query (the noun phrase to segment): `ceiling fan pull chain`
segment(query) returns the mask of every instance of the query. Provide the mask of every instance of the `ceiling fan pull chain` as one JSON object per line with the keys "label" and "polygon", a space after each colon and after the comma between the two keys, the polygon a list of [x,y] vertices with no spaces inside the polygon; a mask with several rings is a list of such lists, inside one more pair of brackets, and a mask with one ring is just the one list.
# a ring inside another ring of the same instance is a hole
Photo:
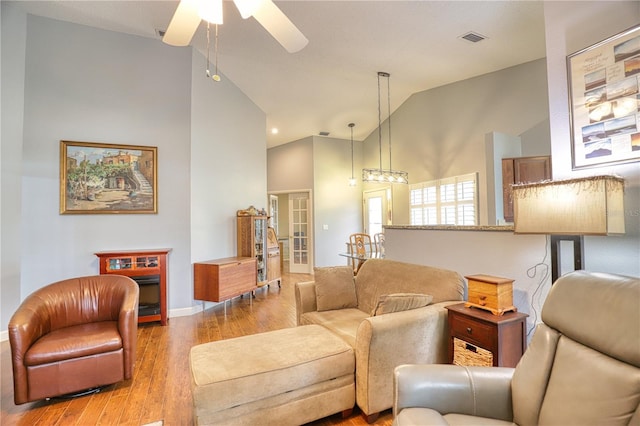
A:
{"label": "ceiling fan pull chain", "polygon": [[212,77],[213,80],[219,82],[221,79],[218,73],[218,38],[219,40],[218,33],[218,24],[215,24],[215,73]]}
{"label": "ceiling fan pull chain", "polygon": [[207,21],[207,33],[206,31],[207,39],[207,47],[206,66],[206,76],[207,78],[211,77],[210,70],[210,25]]}

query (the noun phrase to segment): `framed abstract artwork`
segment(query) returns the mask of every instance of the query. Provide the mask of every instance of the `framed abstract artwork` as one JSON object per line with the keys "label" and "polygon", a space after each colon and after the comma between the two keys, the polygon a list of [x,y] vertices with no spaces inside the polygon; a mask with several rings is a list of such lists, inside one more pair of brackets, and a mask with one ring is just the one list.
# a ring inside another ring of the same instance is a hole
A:
{"label": "framed abstract artwork", "polygon": [[636,26],[589,47],[567,56],[571,126],[572,160],[573,169],[593,167],[640,160],[640,26]]}
{"label": "framed abstract artwork", "polygon": [[83,142],[61,141],[60,146],[60,214],[133,214],[138,213],[157,214],[157,147]]}

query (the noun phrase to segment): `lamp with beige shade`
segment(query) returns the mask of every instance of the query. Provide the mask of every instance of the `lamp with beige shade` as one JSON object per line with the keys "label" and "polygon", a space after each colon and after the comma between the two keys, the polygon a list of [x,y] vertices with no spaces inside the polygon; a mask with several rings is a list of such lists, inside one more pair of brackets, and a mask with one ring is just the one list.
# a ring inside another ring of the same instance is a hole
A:
{"label": "lamp with beige shade", "polygon": [[583,235],[601,235],[624,234],[625,230],[624,215],[624,179],[607,175],[572,179],[513,185],[514,215],[514,233],[519,234],[550,234],[551,241],[552,283],[559,277],[560,261],[559,245],[561,241],[574,241],[574,266],[576,270],[583,269]]}

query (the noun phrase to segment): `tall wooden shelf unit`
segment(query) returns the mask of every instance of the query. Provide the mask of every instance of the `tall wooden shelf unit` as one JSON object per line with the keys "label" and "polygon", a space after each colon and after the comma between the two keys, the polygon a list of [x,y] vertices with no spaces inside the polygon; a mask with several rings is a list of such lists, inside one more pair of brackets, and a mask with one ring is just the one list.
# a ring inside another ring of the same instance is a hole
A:
{"label": "tall wooden shelf unit", "polygon": [[281,283],[280,248],[274,229],[268,226],[268,217],[265,215],[237,215],[237,256],[254,258],[256,261],[256,284],[258,287],[270,284],[272,282],[277,281],[279,287]]}
{"label": "tall wooden shelf unit", "polygon": [[167,257],[171,249],[145,249],[139,250],[104,251],[95,253],[99,260],[100,274],[108,274],[128,276],[138,283],[140,290],[138,316],[138,323],[160,321],[161,325],[166,325],[168,320],[167,313]]}
{"label": "tall wooden shelf unit", "polygon": [[256,259],[256,266],[257,270],[256,283],[257,286],[262,286],[268,284],[267,267],[268,269],[267,258],[267,216],[255,215],[237,215],[237,257],[251,257]]}

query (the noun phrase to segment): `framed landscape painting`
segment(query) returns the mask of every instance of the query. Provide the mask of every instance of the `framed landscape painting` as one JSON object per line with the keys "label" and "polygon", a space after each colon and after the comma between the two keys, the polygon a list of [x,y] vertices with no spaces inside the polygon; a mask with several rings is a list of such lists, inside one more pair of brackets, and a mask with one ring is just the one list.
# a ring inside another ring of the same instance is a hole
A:
{"label": "framed landscape painting", "polygon": [[60,214],[133,214],[138,213],[157,214],[157,147],[66,141],[60,141]]}
{"label": "framed landscape painting", "polygon": [[640,160],[640,26],[636,26],[567,57],[569,84],[573,169],[636,161]]}

